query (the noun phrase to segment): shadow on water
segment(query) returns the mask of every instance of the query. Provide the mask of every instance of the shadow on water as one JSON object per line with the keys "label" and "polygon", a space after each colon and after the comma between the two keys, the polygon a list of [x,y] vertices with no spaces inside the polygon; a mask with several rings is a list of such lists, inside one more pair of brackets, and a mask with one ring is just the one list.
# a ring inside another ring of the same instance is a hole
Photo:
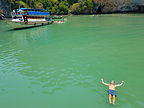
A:
{"label": "shadow on water", "polygon": [[17,28],[11,29],[6,31],[13,31],[20,30],[24,30],[33,28],[37,28],[43,26],[47,26],[49,24],[44,24],[46,25],[40,25],[27,27]]}

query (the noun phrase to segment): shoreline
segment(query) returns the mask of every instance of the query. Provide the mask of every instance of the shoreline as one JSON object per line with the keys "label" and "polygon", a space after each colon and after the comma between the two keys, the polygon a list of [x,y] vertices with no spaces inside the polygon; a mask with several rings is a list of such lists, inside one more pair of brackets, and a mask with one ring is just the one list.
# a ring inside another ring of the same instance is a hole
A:
{"label": "shoreline", "polygon": [[[144,14],[144,12],[140,12],[132,11],[122,11],[124,12],[118,11],[114,11],[116,12],[112,12],[100,13],[88,13],[74,14],[70,14],[71,15],[97,15],[110,14]],[[68,15],[69,17],[69,13]],[[63,16],[63,15],[62,14],[62,16]]]}
{"label": "shoreline", "polygon": [[[57,15],[50,15],[53,16],[73,16],[86,15],[100,15],[113,14],[144,14],[144,12],[136,12],[132,11],[134,12],[114,12],[100,13],[94,13],[80,14],[74,14],[60,15],[55,14]],[[3,19],[0,15],[0,20],[4,20]],[[8,18],[8,19],[12,17],[10,16],[8,17],[4,17],[7,18]]]}

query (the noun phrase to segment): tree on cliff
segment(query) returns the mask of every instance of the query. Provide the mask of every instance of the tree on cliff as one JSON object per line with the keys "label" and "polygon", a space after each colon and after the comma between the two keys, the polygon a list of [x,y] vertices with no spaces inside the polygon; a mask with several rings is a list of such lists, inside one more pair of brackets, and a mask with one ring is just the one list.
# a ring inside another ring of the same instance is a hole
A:
{"label": "tree on cliff", "polygon": [[87,13],[85,14],[92,13],[93,7],[93,0],[79,0],[78,3],[74,3],[70,8],[70,11],[68,12],[75,14],[80,14]]}

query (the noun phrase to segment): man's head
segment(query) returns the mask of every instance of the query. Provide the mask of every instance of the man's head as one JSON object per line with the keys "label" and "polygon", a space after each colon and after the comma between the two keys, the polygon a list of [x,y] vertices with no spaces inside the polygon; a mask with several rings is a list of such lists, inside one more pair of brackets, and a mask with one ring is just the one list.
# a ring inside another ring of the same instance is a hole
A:
{"label": "man's head", "polygon": [[113,81],[112,79],[111,84],[114,84],[114,80]]}

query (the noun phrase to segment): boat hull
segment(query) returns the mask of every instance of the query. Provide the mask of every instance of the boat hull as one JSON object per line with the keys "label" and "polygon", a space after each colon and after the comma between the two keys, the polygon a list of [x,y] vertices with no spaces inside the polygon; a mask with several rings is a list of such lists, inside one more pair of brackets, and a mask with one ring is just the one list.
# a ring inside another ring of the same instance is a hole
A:
{"label": "boat hull", "polygon": [[28,23],[22,22],[18,22],[10,21],[6,21],[11,27],[15,29],[24,28],[33,27],[46,25],[54,23],[52,22],[54,21],[48,21],[34,22],[26,22]]}

